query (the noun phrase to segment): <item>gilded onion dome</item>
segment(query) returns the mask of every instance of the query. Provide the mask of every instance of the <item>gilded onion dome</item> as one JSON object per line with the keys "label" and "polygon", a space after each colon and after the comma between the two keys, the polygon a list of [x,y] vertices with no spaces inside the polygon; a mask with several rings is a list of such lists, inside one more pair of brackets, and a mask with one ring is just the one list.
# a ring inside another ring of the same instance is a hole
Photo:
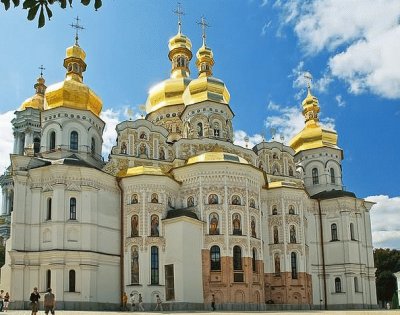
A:
{"label": "gilded onion dome", "polygon": [[163,107],[173,105],[183,104],[182,94],[191,80],[189,77],[190,73],[189,67],[189,63],[192,57],[192,53],[191,51],[192,45],[190,40],[186,35],[182,34],[180,22],[179,25],[178,33],[169,40],[169,52],[168,56],[171,62],[172,69],[171,70],[170,78],[156,85],[150,89],[146,104],[146,112],[150,113]]}
{"label": "gilded onion dome", "polygon": [[42,76],[42,75],[37,79],[37,83],[34,86],[36,93],[31,97],[25,100],[22,104],[19,110],[22,111],[28,108],[38,109],[42,111],[44,107],[44,94],[46,89],[45,80]]}
{"label": "gilded onion dome", "polygon": [[[203,43],[196,55],[197,58],[196,65],[198,69],[198,78],[191,81],[183,95],[185,105],[188,105],[208,100],[225,104],[228,104],[230,99],[230,94],[226,86],[223,81],[212,76],[212,69],[214,64],[213,51],[205,44],[205,34],[203,29]],[[202,21],[204,24],[204,19]]]}
{"label": "gilded onion dome", "polygon": [[85,60],[86,54],[76,41],[74,45],[66,49],[66,57],[63,64],[67,71],[65,80],[50,86],[46,89],[45,98],[46,99],[45,110],[60,107],[64,107],[82,110],[88,110],[98,116],[102,109],[102,101],[88,86],[83,83],[83,73],[86,69],[86,65]]}
{"label": "gilded onion dome", "polygon": [[309,85],[306,98],[303,100],[302,105],[303,109],[302,113],[305,118],[305,127],[295,136],[290,140],[290,145],[295,151],[297,153],[301,151],[323,147],[338,148],[337,143],[337,135],[336,131],[324,129],[320,126],[319,121],[318,114],[320,111],[319,103],[317,98],[311,94],[310,86]]}

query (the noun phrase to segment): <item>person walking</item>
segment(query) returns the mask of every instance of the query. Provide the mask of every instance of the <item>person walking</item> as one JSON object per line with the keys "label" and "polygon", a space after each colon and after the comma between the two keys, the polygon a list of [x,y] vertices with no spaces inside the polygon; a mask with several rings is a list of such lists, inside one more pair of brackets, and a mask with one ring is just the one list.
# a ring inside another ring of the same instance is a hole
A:
{"label": "person walking", "polygon": [[9,304],[10,300],[10,296],[8,292],[6,292],[6,293],[3,300],[4,306],[4,310],[5,312],[8,311]]}
{"label": "person walking", "polygon": [[122,311],[125,311],[129,310],[127,308],[128,297],[126,292],[123,292],[122,299]]}
{"label": "person walking", "polygon": [[141,311],[145,311],[143,307],[143,299],[141,294],[139,294],[138,301],[138,310]]}
{"label": "person walking", "polygon": [[40,295],[38,291],[37,287],[34,287],[33,291],[30,296],[31,305],[31,309],[32,311],[31,315],[36,315],[38,311],[39,307],[39,303]]}
{"label": "person walking", "polygon": [[131,311],[135,311],[136,308],[135,297],[133,293],[130,294],[130,295]]}
{"label": "person walking", "polygon": [[157,305],[156,306],[155,311],[160,310],[158,311],[163,311],[162,302],[161,297],[160,299],[159,295],[156,295],[156,301]]}
{"label": "person walking", "polygon": [[4,300],[4,290],[0,290],[0,312],[3,312]]}
{"label": "person walking", "polygon": [[211,303],[212,311],[215,311],[216,309],[216,305],[215,296],[213,293],[212,296]]}
{"label": "person walking", "polygon": [[52,315],[56,314],[55,313],[55,296],[52,292],[52,289],[48,287],[47,291],[44,296],[44,310],[46,315],[48,315],[49,311],[50,311]]}

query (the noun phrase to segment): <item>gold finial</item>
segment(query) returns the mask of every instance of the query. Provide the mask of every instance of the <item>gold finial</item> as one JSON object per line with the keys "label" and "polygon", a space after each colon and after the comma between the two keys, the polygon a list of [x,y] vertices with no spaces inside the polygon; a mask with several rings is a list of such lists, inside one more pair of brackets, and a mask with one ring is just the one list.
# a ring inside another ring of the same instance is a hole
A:
{"label": "gold finial", "polygon": [[44,65],[42,65],[37,69],[41,70],[40,73],[40,77],[43,78],[43,70],[47,69],[42,66]]}
{"label": "gold finial", "polygon": [[308,72],[303,73],[305,74],[303,75],[307,83],[307,86],[308,94],[311,94],[311,84],[313,77],[312,79],[312,75],[311,73],[307,71]]}
{"label": "gold finial", "polygon": [[209,23],[208,25],[204,16],[202,16],[201,21],[202,22],[197,22],[198,25],[201,25],[202,29],[202,36],[203,46],[206,46],[206,27],[210,27]]}
{"label": "gold finial", "polygon": [[186,14],[184,12],[182,9],[181,3],[179,1],[177,4],[177,9],[174,11],[173,11],[178,17],[178,33],[181,33],[182,23],[181,17]]}
{"label": "gold finial", "polygon": [[79,25],[79,22],[80,20],[78,16],[75,18],[76,22],[75,24],[73,23],[69,25],[76,30],[75,37],[75,45],[78,46],[79,46],[78,42],[79,38],[79,34],[77,33],[81,30],[82,30],[86,29],[81,25]]}

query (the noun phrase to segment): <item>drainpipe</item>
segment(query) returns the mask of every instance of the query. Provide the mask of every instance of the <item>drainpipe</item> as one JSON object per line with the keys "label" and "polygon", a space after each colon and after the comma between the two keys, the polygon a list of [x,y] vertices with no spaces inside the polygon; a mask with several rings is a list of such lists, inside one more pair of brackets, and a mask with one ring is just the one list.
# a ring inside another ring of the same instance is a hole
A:
{"label": "drainpipe", "polygon": [[120,304],[122,308],[122,300],[124,289],[124,243],[123,245],[124,239],[124,228],[123,230],[124,224],[124,219],[123,202],[124,198],[123,191],[121,184],[121,178],[117,177],[117,184],[120,191],[120,244]]}
{"label": "drainpipe", "polygon": [[326,310],[328,309],[327,302],[327,286],[326,279],[325,260],[324,248],[323,233],[322,214],[320,201],[322,200],[318,199],[317,198],[319,215],[320,227],[320,241],[321,245],[322,263],[323,276],[324,296],[324,309]]}

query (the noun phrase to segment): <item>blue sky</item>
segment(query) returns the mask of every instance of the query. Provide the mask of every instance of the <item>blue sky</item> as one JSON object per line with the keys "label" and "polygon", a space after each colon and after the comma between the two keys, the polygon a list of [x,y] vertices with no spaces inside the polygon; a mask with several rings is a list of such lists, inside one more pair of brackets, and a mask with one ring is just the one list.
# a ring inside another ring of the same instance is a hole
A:
{"label": "blue sky", "polygon": [[[243,136],[248,135],[252,144],[260,140],[263,133],[270,139],[270,127],[277,130],[277,140],[283,134],[286,143],[302,126],[301,101],[305,95],[304,71],[310,71],[313,76],[313,94],[319,98],[322,124],[338,131],[340,147],[344,150],[343,170],[345,187],[359,196],[378,202],[372,213],[375,246],[400,247],[400,186],[397,181],[400,170],[399,158],[400,148],[400,60],[396,55],[400,50],[400,1],[311,0],[307,1],[212,0],[194,1],[181,1],[186,14],[183,18],[183,31],[192,41],[194,55],[201,44],[201,29],[196,23],[204,15],[211,26],[207,31],[207,44],[213,49],[215,60],[214,75],[225,82],[231,94],[231,106],[236,116],[234,120],[236,143],[243,145]],[[2,153],[11,151],[12,136],[9,119],[22,102],[33,94],[33,85],[39,73],[38,67],[43,63],[47,85],[63,80],[65,72],[62,66],[66,48],[74,43],[74,32],[69,25],[78,14],[86,29],[80,34],[80,44],[87,54],[87,70],[83,79],[104,101],[102,118],[109,124],[105,134],[105,156],[115,141],[114,127],[117,122],[126,119],[126,109],[131,108],[139,116],[139,106],[145,103],[149,87],[169,76],[168,39],[177,33],[176,1],[135,0],[127,1],[103,1],[103,7],[96,13],[92,7],[84,7],[76,0],[74,8],[65,10],[55,8],[52,20],[42,29],[36,29],[36,22],[27,21],[25,11],[20,8],[0,11],[0,24],[2,43],[0,54],[0,131],[2,135],[0,146]],[[2,171],[8,163],[5,153],[0,160]],[[192,77],[197,76],[193,58],[191,63]]]}

